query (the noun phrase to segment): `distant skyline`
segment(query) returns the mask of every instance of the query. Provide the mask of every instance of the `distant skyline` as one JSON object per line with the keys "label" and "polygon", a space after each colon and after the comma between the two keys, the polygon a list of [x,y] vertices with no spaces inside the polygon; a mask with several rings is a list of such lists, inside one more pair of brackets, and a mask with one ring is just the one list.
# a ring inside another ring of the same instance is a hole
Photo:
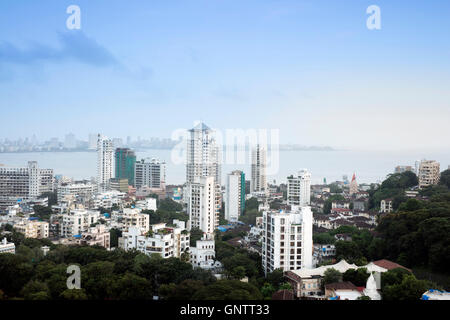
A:
{"label": "distant skyline", "polygon": [[[86,140],[90,133],[101,133],[111,138],[142,137],[170,138],[173,131],[181,128],[190,129],[198,119],[219,130],[234,128],[280,129],[280,143],[325,146],[341,149],[408,150],[448,149],[450,145],[450,36],[450,1],[358,0],[341,2],[333,0],[208,0],[140,1],[52,0],[30,1],[2,0],[0,4],[0,100],[1,115],[0,139],[14,139],[36,136],[43,141],[57,136],[61,141],[68,132]],[[366,29],[366,8],[373,3],[381,8],[382,30]],[[81,30],[68,30],[66,8],[73,3],[81,7]]]}

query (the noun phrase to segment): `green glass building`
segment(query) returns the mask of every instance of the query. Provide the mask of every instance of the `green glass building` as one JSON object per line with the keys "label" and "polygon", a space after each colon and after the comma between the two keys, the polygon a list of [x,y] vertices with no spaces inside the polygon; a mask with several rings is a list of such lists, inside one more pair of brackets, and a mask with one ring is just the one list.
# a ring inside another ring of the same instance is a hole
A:
{"label": "green glass building", "polygon": [[136,156],[133,150],[126,148],[117,148],[115,152],[115,179],[128,179],[128,184],[134,186],[135,174],[135,170]]}

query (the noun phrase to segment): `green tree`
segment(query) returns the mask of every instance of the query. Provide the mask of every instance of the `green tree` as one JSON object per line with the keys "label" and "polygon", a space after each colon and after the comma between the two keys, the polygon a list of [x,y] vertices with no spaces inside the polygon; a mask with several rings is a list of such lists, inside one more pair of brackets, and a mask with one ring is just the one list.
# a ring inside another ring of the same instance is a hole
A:
{"label": "green tree", "polygon": [[110,228],[110,247],[114,248],[118,247],[118,238],[122,236],[122,232],[121,230],[116,228],[112,228],[111,230]]}
{"label": "green tree", "polygon": [[50,291],[46,283],[35,280],[31,280],[25,285],[21,291],[22,296],[27,300],[49,300],[50,298]]}
{"label": "green tree", "polygon": [[365,286],[370,275],[367,271],[367,269],[365,268],[360,268],[356,269],[350,269],[343,273],[343,281],[348,281],[352,283],[356,286]]}
{"label": "green tree", "polygon": [[203,236],[203,231],[198,228],[192,228],[190,232],[190,246],[195,247],[196,245],[196,241],[201,239]]}
{"label": "green tree", "polygon": [[114,282],[112,286],[113,294],[114,298],[120,300],[145,300],[152,299],[153,295],[152,294],[151,282],[146,279],[131,273],[126,273],[126,274]]}
{"label": "green tree", "polygon": [[64,300],[88,300],[88,297],[84,289],[66,289],[60,294],[60,298]]}
{"label": "green tree", "polygon": [[261,289],[261,293],[264,297],[266,299],[270,299],[275,292],[277,290],[269,283],[265,283],[263,287]]}
{"label": "green tree", "polygon": [[400,301],[404,300],[411,301],[416,301],[420,299],[424,292],[426,292],[430,287],[430,282],[423,280],[418,280],[412,275],[405,275],[403,278],[401,283],[388,286],[383,290],[383,299],[389,301]]}
{"label": "green tree", "polygon": [[450,189],[450,169],[447,169],[441,173],[439,185],[443,185]]}
{"label": "green tree", "polygon": [[323,280],[323,284],[325,285],[331,283],[339,282],[342,280],[342,276],[341,272],[333,268],[328,268],[324,273]]}
{"label": "green tree", "polygon": [[258,288],[248,283],[246,283],[236,280],[220,280],[203,288],[196,292],[192,298],[194,300],[261,300],[264,298]]}

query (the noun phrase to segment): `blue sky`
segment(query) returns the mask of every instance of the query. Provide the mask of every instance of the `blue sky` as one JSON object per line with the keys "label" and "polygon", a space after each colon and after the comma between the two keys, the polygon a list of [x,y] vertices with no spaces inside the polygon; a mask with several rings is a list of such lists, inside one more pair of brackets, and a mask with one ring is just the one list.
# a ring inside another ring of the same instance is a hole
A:
{"label": "blue sky", "polygon": [[[191,127],[194,121],[201,120],[215,128],[256,128],[279,129],[281,142],[311,145],[330,145],[335,147],[383,149],[450,148],[450,89],[450,1],[362,0],[168,0],[107,0],[1,0],[0,5],[0,138],[30,137],[33,133],[42,139],[74,132],[79,138],[98,131],[111,137],[142,136],[169,137],[175,129]],[[381,8],[382,30],[366,29],[366,8],[373,3]],[[81,30],[68,30],[66,9],[71,3],[81,7]]]}

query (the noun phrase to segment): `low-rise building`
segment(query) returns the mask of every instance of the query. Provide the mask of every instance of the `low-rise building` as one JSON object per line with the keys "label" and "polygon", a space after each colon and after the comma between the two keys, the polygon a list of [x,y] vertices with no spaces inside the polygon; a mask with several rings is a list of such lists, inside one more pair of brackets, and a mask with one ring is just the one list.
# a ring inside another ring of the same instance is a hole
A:
{"label": "low-rise building", "polygon": [[212,269],[220,266],[220,263],[217,264],[215,260],[215,243],[214,239],[208,239],[204,236],[202,239],[197,241],[195,247],[190,247],[189,251],[190,255],[190,263],[195,267],[199,267],[203,269]]}
{"label": "low-rise building", "polygon": [[181,221],[175,220],[173,226],[168,226],[164,223],[152,225],[150,230],[146,233],[142,233],[142,229],[135,226],[128,227],[128,231],[124,232],[121,238],[119,238],[119,247],[127,251],[133,249],[135,249],[147,255],[158,254],[163,258],[168,258],[173,257],[180,258],[183,253],[189,248],[190,236],[189,232],[185,228],[185,223]]}
{"label": "low-rise building", "polygon": [[15,254],[15,244],[11,242],[10,244],[5,237],[0,243],[0,254],[5,253],[10,253]]}
{"label": "low-rise building", "polygon": [[103,247],[107,249],[110,249],[110,233],[108,229],[103,225],[97,225],[97,226],[89,228],[90,229],[86,232],[82,233],[81,237],[79,240],[79,244],[84,245],[93,246],[95,245]]}
{"label": "low-rise building", "polygon": [[137,227],[141,229],[142,233],[147,233],[150,229],[150,218],[148,214],[144,214],[140,212],[143,210],[136,208],[124,208],[122,214],[119,214],[125,230],[129,229],[131,227]]}
{"label": "low-rise building", "polygon": [[15,230],[23,234],[27,238],[43,239],[49,237],[49,223],[44,221],[40,221],[36,220],[38,218],[32,218],[28,219],[24,219],[19,223],[14,225]]}
{"label": "low-rise building", "polygon": [[63,214],[59,223],[59,229],[61,237],[72,237],[76,235],[80,235],[84,232],[87,232],[92,225],[98,222],[101,216],[99,211],[83,210],[76,209],[78,210],[72,210],[71,212]]}
{"label": "low-rise building", "polygon": [[383,213],[391,213],[393,210],[393,199],[382,199],[380,203],[380,212]]}

